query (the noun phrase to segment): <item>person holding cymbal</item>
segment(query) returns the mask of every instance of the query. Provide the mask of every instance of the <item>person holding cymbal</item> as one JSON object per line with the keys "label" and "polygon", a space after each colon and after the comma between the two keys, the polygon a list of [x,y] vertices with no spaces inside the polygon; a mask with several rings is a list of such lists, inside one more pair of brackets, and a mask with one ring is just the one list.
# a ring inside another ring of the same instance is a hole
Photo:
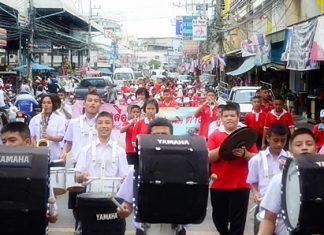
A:
{"label": "person holding cymbal", "polygon": [[244,145],[233,147],[231,149],[231,160],[222,159],[221,150],[222,144],[230,134],[236,131],[238,127],[239,117],[239,112],[236,104],[228,104],[223,106],[221,113],[221,120],[225,130],[216,130],[208,137],[209,158],[211,165],[211,174],[216,176],[211,185],[210,190],[212,208],[212,215],[213,221],[218,231],[221,235],[228,234],[244,235],[244,231],[246,216],[248,207],[250,186],[246,181],[248,170],[248,160],[256,154],[257,150],[255,143],[249,148],[245,148]]}

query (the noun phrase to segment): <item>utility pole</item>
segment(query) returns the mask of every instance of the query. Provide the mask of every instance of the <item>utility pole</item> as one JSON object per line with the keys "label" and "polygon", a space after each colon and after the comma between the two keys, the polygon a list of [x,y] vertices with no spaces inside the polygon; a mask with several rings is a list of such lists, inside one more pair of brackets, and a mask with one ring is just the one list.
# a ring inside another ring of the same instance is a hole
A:
{"label": "utility pole", "polygon": [[34,38],[35,20],[35,13],[34,2],[33,0],[29,0],[29,30],[30,32],[28,46],[29,47],[27,69],[27,79],[31,81],[29,82],[32,82],[32,64],[33,60],[34,44]]}
{"label": "utility pole", "polygon": [[89,21],[88,25],[89,23],[88,34],[88,55],[87,59],[88,67],[88,72],[91,68],[91,63],[90,65],[91,58],[90,60],[91,56],[90,57],[91,49],[91,27],[92,11],[92,1],[90,0],[89,3]]}

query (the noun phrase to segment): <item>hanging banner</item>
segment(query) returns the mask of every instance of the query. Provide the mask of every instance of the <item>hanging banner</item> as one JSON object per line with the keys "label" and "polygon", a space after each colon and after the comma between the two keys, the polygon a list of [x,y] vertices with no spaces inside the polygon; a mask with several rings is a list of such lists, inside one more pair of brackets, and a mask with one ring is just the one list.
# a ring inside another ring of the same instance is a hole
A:
{"label": "hanging banner", "polygon": [[207,39],[207,20],[203,19],[197,19],[192,21],[192,34],[193,40],[198,41],[206,41]]}
{"label": "hanging banner", "polygon": [[310,58],[311,60],[320,61],[324,61],[324,39],[323,41],[324,35],[324,17],[322,16],[318,18],[318,20],[316,30],[313,43],[312,46]]}
{"label": "hanging banner", "polygon": [[7,45],[7,30],[3,28],[0,28],[0,46],[6,47]]}
{"label": "hanging banner", "polygon": [[288,52],[287,69],[302,71],[310,70],[319,69],[319,63],[315,61],[310,59],[310,54],[315,34],[316,27],[317,23],[317,19],[313,19],[298,25],[294,26],[293,27],[290,44],[289,47]]}

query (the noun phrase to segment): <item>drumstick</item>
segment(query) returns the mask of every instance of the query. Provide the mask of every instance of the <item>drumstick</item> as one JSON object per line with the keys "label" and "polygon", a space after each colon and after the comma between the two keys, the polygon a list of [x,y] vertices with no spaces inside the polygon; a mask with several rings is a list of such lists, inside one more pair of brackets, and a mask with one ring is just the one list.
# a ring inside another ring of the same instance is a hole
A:
{"label": "drumstick", "polygon": [[112,193],[107,193],[107,198],[111,200],[116,206],[122,208],[121,204],[114,198]]}

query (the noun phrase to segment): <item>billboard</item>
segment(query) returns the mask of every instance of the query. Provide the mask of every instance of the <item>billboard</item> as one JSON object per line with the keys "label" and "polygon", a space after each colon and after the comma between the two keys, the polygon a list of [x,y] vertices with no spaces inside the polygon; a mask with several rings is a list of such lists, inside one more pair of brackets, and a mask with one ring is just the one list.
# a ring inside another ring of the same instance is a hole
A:
{"label": "billboard", "polygon": [[183,16],[183,21],[182,25],[183,25],[182,35],[183,39],[192,39],[193,34],[192,33],[192,24],[193,20],[197,19],[197,16]]}
{"label": "billboard", "polygon": [[177,16],[176,19],[176,38],[182,38],[183,26],[183,17],[181,16]]}
{"label": "billboard", "polygon": [[207,40],[207,20],[205,19],[197,19],[192,21],[192,39],[196,41],[203,41]]}

